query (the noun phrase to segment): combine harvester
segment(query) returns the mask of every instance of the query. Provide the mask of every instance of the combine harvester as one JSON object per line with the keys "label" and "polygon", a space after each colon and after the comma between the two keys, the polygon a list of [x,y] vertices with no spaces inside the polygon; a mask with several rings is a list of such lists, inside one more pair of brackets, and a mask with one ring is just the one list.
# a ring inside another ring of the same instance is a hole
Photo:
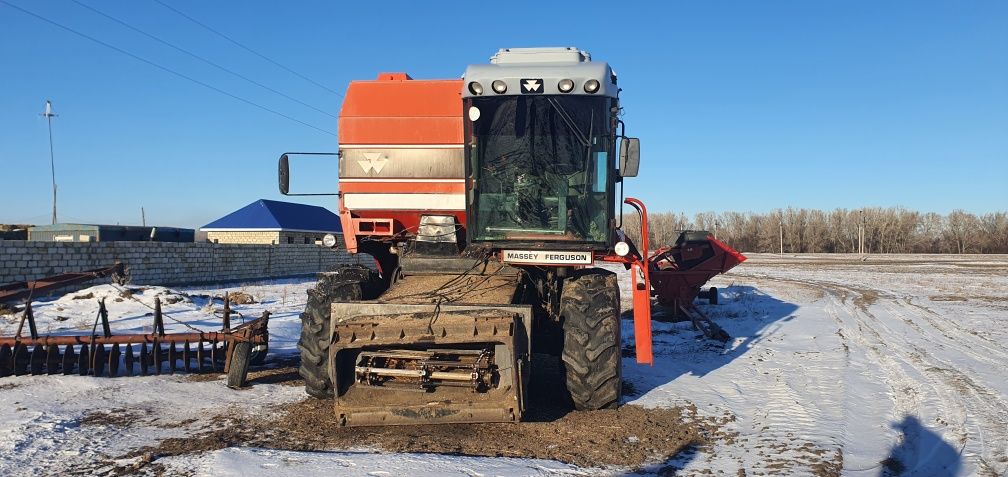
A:
{"label": "combine harvester", "polygon": [[[532,350],[561,356],[566,387],[577,410],[617,407],[621,394],[620,293],[615,273],[595,266],[601,262],[623,264],[632,274],[636,361],[653,364],[650,315],[653,292],[664,302],[682,297],[672,280],[652,289],[652,276],[671,277],[689,271],[668,266],[669,253],[650,258],[645,204],[631,197],[621,201],[641,214],[641,243],[637,247],[628,239],[615,212],[623,193],[622,179],[638,175],[639,141],[624,134],[616,75],[608,65],[575,48],[501,49],[488,64],[468,66],[462,80],[414,80],[404,73],[381,73],[376,81],[351,81],[339,119],[339,210],[347,251],[373,255],[379,271],[350,266],[324,275],[309,293],[299,345],[307,393],[318,398],[333,399],[338,423],[349,426],[431,423],[520,421],[525,411]],[[280,192],[291,196],[289,185],[292,157],[305,154],[286,153],[279,160]],[[695,296],[703,282],[692,275],[686,282]],[[708,241],[730,255],[742,257],[719,242]],[[323,242],[336,247],[336,237],[329,235]]]}

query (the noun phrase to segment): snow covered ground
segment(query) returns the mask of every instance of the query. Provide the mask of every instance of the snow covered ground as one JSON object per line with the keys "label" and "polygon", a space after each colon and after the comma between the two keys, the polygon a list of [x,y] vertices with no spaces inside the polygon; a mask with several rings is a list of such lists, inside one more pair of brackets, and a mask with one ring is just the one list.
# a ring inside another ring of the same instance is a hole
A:
{"label": "snow covered ground", "polygon": [[[892,256],[767,256],[757,256],[711,283],[721,288],[721,305],[698,305],[734,338],[725,345],[699,338],[688,323],[654,323],[655,367],[637,365],[631,357],[624,359],[624,378],[632,392],[624,402],[651,408],[693,404],[706,416],[733,416],[724,426],[734,436],[645,467],[641,472],[728,475],[832,475],[842,468],[842,475],[1006,475],[1008,466],[1008,257]],[[54,474],[76,469],[98,474],[142,463],[141,447],[227,423],[200,420],[234,411],[235,420],[304,398],[300,388],[266,380],[241,391],[228,390],[219,378],[198,381],[183,375],[107,379],[72,376],[30,376],[0,379],[0,475]],[[233,307],[247,318],[271,311],[271,361],[295,355],[300,313],[313,280],[299,279],[204,288],[138,288],[128,293],[106,284],[35,304],[40,333],[79,333],[92,327],[98,298],[105,297],[115,331],[150,331],[153,296],[161,295],[170,332],[186,329],[175,320],[208,329],[220,326],[208,296],[243,290],[258,302]],[[158,458],[164,472],[203,475],[314,475],[573,475],[624,474],[629,468],[590,469],[550,460],[429,454],[397,454],[362,448],[309,452],[227,446],[220,450]],[[0,316],[0,335],[13,335],[17,322]],[[625,321],[624,341],[632,346],[632,325]]]}

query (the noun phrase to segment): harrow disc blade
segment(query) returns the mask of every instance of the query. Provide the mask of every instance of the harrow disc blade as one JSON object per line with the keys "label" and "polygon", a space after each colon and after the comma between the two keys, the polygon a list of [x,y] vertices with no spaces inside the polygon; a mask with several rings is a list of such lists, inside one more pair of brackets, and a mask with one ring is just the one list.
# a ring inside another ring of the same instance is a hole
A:
{"label": "harrow disc blade", "polygon": [[215,372],[218,370],[217,363],[219,359],[218,355],[219,353],[218,346],[218,342],[214,341],[210,345],[210,367],[211,371]]}
{"label": "harrow disc blade", "polygon": [[154,341],[152,348],[152,364],[154,368],[154,375],[161,375],[162,352],[159,341]]}
{"label": "harrow disc blade", "polygon": [[29,353],[26,346],[20,343],[17,343],[14,348],[13,354],[14,368],[14,374],[18,376],[28,374],[29,357]]}
{"label": "harrow disc blade", "polygon": [[104,345],[95,345],[93,352],[93,375],[96,377],[104,375],[106,357],[106,353]]}
{"label": "harrow disc blade", "polygon": [[134,367],[135,361],[132,346],[132,344],[127,344],[126,350],[124,356],[124,360],[125,370],[126,376],[133,376],[134,372]]}
{"label": "harrow disc blade", "polygon": [[120,345],[117,343],[112,346],[112,350],[109,354],[108,362],[109,376],[112,377],[117,377],[119,369],[119,359],[121,355]]}
{"label": "harrow disc blade", "polygon": [[75,353],[73,345],[68,345],[65,349],[62,360],[62,371],[64,375],[69,375],[73,373],[74,367],[75,362],[77,357]]}
{"label": "harrow disc blade", "polygon": [[203,373],[205,370],[203,362],[205,357],[204,343],[200,341],[197,348],[196,355],[196,373]]}
{"label": "harrow disc blade", "polygon": [[5,343],[4,345],[0,346],[0,377],[10,376],[13,372],[13,353],[11,347]]}
{"label": "harrow disc blade", "polygon": [[148,369],[150,365],[150,357],[147,346],[145,341],[141,346],[140,353],[140,376],[148,376]]}
{"label": "harrow disc blade", "polygon": [[41,375],[45,366],[46,354],[44,347],[40,345],[36,345],[31,353],[30,362],[31,375]]}
{"label": "harrow disc blade", "polygon": [[169,372],[173,375],[176,371],[176,362],[178,358],[178,354],[176,349],[176,345],[174,341],[171,341],[168,350]]}
{"label": "harrow disc blade", "polygon": [[189,341],[185,341],[183,350],[182,354],[183,364],[183,368],[187,373],[191,371],[190,361],[191,359],[191,352],[190,345]]}
{"label": "harrow disc blade", "polygon": [[88,376],[90,369],[90,352],[87,344],[83,344],[78,359],[78,374],[81,376]]}
{"label": "harrow disc blade", "polygon": [[58,373],[61,359],[60,351],[58,345],[50,345],[47,350],[46,361],[46,370],[49,375],[53,375]]}

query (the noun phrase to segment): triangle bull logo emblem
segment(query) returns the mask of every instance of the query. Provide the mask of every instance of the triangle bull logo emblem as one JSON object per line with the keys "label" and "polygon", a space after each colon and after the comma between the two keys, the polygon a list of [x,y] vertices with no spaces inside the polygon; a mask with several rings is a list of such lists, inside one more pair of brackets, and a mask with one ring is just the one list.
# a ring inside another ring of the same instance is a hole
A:
{"label": "triangle bull logo emblem", "polygon": [[521,87],[521,92],[524,94],[539,94],[543,93],[543,81],[540,77],[540,79],[523,79],[520,81]]}
{"label": "triangle bull logo emblem", "polygon": [[371,172],[373,170],[375,174],[380,173],[384,166],[388,161],[386,158],[382,157],[382,153],[378,152],[363,152],[364,159],[356,160],[366,174]]}

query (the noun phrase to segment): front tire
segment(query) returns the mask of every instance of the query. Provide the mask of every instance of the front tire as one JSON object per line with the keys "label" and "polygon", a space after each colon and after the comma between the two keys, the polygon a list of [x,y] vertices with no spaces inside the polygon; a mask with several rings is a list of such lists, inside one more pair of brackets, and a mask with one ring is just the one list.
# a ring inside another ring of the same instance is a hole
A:
{"label": "front tire", "polygon": [[577,410],[593,410],[618,407],[622,389],[620,321],[620,295],[616,275],[612,272],[599,269],[580,270],[572,277],[564,281],[560,306],[563,334],[562,362],[564,366],[567,390]]}
{"label": "front tire", "polygon": [[341,269],[331,274],[323,274],[314,288],[308,290],[308,299],[305,312],[301,314],[302,328],[298,346],[301,356],[299,373],[305,380],[305,389],[307,394],[318,399],[331,399],[334,395],[333,388],[328,369],[328,356],[331,337],[330,328],[331,306],[333,302],[359,301],[362,296],[362,283],[368,275],[369,270],[354,267]]}

